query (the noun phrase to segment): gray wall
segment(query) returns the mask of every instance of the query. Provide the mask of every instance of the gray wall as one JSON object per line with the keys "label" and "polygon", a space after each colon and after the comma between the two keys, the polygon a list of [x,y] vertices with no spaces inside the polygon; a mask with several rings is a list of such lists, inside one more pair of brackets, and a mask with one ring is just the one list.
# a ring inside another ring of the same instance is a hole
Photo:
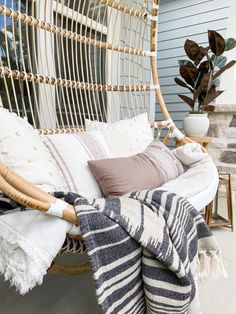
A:
{"label": "gray wall", "polygon": [[[184,117],[189,110],[189,107],[183,103],[177,95],[179,93],[188,94],[185,89],[176,85],[174,81],[174,77],[179,75],[178,59],[185,59],[186,57],[183,47],[184,43],[187,38],[191,39],[202,45],[206,45],[207,41],[207,30],[212,29],[217,31],[225,37],[229,12],[230,0],[174,0],[162,0],[160,8],[159,28],[158,51],[158,64],[160,81],[163,94],[169,110],[178,127],[182,130],[182,121]],[[160,118],[160,108],[156,105],[156,116]]]}

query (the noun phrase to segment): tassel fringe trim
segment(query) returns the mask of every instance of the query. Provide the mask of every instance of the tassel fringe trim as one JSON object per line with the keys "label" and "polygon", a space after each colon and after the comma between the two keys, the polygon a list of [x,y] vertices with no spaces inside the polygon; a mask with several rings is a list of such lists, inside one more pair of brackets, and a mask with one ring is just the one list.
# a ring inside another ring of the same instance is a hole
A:
{"label": "tassel fringe trim", "polygon": [[228,277],[228,276],[223,264],[220,251],[203,251],[199,253],[198,268],[198,279],[199,279],[203,281],[210,278],[215,279],[224,278]]}

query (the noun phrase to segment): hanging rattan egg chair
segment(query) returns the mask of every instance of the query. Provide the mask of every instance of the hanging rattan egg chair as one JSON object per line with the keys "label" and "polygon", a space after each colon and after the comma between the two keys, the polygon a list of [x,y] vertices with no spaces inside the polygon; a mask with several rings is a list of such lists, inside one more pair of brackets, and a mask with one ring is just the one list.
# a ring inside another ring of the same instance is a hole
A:
{"label": "hanging rattan egg chair", "polygon": [[[170,136],[179,138],[183,144],[192,141],[182,135],[172,120],[164,101],[159,83],[157,65],[157,40],[158,28],[159,0],[130,0],[126,1],[100,0],[96,1],[66,0],[34,1],[26,0],[24,1],[12,1],[12,7],[7,7],[10,1],[0,1],[0,14],[4,21],[1,31],[2,40],[0,58],[1,94],[2,106],[22,117],[27,117],[28,121],[43,135],[80,132],[84,130],[85,118],[107,122],[111,122],[131,117],[144,112],[148,112],[151,121],[154,117],[153,110],[154,106],[150,107],[154,94],[163,114],[164,120],[159,122],[150,121],[150,127],[158,129],[169,127],[164,143]],[[0,167],[0,190],[10,198],[28,207],[45,212],[49,211],[53,204],[57,201],[55,197],[41,190],[14,172],[1,162]],[[74,207],[68,204],[63,213],[63,218],[72,222],[77,223]],[[206,191],[200,206],[206,206],[214,196],[217,183],[213,178],[211,193]],[[87,264],[75,269],[75,273],[80,273],[90,268]],[[199,192],[192,197],[197,198],[202,198]],[[65,272],[62,265],[60,271]]]}

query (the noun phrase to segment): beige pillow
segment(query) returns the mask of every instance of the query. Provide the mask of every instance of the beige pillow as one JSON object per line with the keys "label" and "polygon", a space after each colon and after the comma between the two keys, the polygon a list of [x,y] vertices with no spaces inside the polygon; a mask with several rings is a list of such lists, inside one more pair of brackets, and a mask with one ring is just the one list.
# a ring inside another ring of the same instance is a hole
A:
{"label": "beige pillow", "polygon": [[141,153],[153,140],[153,136],[148,119],[147,113],[143,113],[131,119],[120,120],[112,123],[106,123],[95,121],[85,119],[86,127],[86,131],[97,130],[101,131],[108,146],[112,153],[113,157],[117,158],[120,157],[129,157],[135,154]]}
{"label": "beige pillow", "polygon": [[88,161],[88,164],[102,191],[105,196],[111,195],[116,196],[120,196],[130,192],[133,192],[139,190],[151,189],[159,187],[168,181],[176,178],[184,172],[183,166],[180,162],[174,155],[165,145],[158,141],[153,141],[142,154],[140,153],[130,157],[105,159],[93,161]]}

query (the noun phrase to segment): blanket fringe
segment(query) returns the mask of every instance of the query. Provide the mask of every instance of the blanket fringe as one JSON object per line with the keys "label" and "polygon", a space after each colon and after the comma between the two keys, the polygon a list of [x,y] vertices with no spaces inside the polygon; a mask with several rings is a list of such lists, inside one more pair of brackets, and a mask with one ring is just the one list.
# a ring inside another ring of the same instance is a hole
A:
{"label": "blanket fringe", "polygon": [[205,280],[209,278],[218,279],[223,277],[224,278],[228,277],[228,276],[223,264],[220,251],[203,251],[199,253],[198,274],[198,278],[201,280]]}
{"label": "blanket fringe", "polygon": [[33,247],[31,242],[30,242],[20,234],[14,231],[11,227],[6,224],[5,225],[2,221],[0,231],[0,245],[1,249],[0,260],[0,274],[3,274],[5,281],[9,280],[11,285],[16,287],[17,291],[22,295],[26,294],[30,290],[37,285],[41,285],[43,277],[47,272],[47,270],[50,266],[52,257],[45,252],[44,259],[40,255],[37,250],[37,247]]}

